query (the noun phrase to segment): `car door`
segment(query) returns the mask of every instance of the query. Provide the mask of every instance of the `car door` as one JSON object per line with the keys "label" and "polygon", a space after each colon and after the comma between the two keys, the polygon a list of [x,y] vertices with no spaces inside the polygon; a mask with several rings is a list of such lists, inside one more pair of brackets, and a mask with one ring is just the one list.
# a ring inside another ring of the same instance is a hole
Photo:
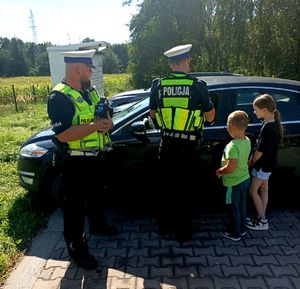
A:
{"label": "car door", "polygon": [[252,104],[255,98],[260,95],[265,93],[270,95],[276,100],[276,107],[281,116],[281,122],[283,126],[285,139],[283,145],[279,147],[278,160],[278,164],[279,168],[287,168],[298,176],[300,176],[300,96],[299,92],[283,87],[284,88],[273,87],[275,88],[260,86],[262,87],[244,88],[240,88],[236,89],[236,105],[235,109],[240,109],[246,111],[252,120],[248,127],[247,132],[256,139],[263,123],[258,119],[254,113],[253,106]]}

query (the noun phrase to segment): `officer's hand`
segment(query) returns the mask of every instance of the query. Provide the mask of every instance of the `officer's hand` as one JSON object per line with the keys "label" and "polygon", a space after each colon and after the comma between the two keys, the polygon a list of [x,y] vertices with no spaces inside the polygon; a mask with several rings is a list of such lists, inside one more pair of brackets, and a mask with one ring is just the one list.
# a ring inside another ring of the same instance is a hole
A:
{"label": "officer's hand", "polygon": [[100,118],[96,119],[96,123],[95,121],[97,127],[97,131],[105,133],[106,132],[107,132],[113,127],[113,123],[111,118],[110,117],[108,118]]}

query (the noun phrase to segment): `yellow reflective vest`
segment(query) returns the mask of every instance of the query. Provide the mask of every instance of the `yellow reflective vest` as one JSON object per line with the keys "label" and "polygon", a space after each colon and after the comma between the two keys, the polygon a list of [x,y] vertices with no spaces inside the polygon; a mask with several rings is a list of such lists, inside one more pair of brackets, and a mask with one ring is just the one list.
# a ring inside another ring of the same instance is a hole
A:
{"label": "yellow reflective vest", "polygon": [[[95,110],[95,106],[99,101],[100,99],[96,90],[92,89],[90,92],[91,99],[92,101],[92,105],[90,105],[85,101],[80,93],[64,83],[60,83],[54,87],[53,91],[58,91],[66,95],[73,103],[75,108],[75,112],[72,121],[72,125],[78,125],[89,124],[95,120],[94,116]],[[81,139],[73,141],[68,142],[69,149],[76,150],[80,150],[89,151],[102,149],[110,142],[109,133],[104,134],[96,131]]]}
{"label": "yellow reflective vest", "polygon": [[159,127],[165,130],[184,132],[191,132],[201,131],[203,127],[205,119],[204,120],[203,112],[200,105],[196,105],[192,104],[193,96],[193,87],[195,79],[188,77],[182,73],[172,73],[166,77],[161,79],[158,91],[159,105],[156,112],[156,119]]}

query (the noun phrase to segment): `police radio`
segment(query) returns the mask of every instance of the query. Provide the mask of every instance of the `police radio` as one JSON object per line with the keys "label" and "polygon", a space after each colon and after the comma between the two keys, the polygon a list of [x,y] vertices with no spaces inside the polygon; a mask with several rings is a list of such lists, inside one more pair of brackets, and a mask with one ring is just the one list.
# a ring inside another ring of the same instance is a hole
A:
{"label": "police radio", "polygon": [[108,118],[108,112],[112,118],[113,110],[113,109],[109,104],[106,98],[102,97],[101,97],[99,102],[97,104],[95,108],[95,118]]}

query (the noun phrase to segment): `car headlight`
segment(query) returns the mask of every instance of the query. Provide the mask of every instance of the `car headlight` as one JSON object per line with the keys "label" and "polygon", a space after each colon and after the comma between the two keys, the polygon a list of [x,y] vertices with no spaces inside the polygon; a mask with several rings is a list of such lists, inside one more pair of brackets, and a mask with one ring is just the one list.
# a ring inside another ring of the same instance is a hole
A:
{"label": "car headlight", "polygon": [[37,145],[34,143],[26,145],[22,149],[21,147],[20,154],[21,156],[25,157],[38,158],[42,156],[49,151],[48,150],[48,149],[42,147]]}

